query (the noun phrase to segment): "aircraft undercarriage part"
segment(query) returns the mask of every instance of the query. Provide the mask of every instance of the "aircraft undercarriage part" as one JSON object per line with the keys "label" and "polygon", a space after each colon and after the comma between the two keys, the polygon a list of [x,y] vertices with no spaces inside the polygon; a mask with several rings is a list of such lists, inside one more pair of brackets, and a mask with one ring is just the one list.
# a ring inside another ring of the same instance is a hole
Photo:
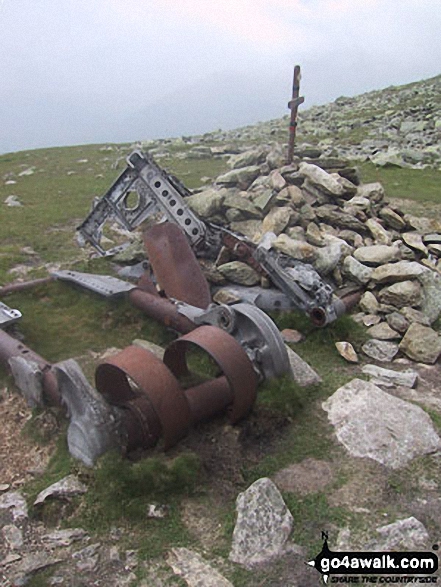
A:
{"label": "aircraft undercarriage part", "polygon": [[208,283],[183,231],[175,224],[165,222],[154,226],[144,233],[144,243],[150,263],[159,286],[169,298],[175,298],[197,307],[206,308],[211,302],[211,296]]}
{"label": "aircraft undercarriage part", "polygon": [[[126,447],[127,453],[137,448],[152,448],[163,437],[165,451],[173,446],[188,432],[190,425],[211,417],[227,408],[231,422],[235,422],[248,413],[255,400],[257,389],[257,379],[248,356],[235,339],[225,332],[211,326],[203,326],[174,342],[165,350],[164,363],[149,351],[140,347],[130,346],[97,367],[95,377],[97,389],[110,404],[117,407],[122,415],[122,425],[126,432]],[[187,373],[186,352],[189,344],[203,349],[216,362],[222,374],[214,379],[184,390],[176,377]]]}
{"label": "aircraft undercarriage part", "polygon": [[22,315],[20,311],[16,309],[13,309],[0,301],[0,328],[5,328],[20,319]]}
{"label": "aircraft undercarriage part", "polygon": [[51,364],[28,347],[4,331],[0,329],[0,360],[12,373],[18,388],[20,389],[28,402],[31,406],[42,405],[60,405],[61,400],[57,381]]}
{"label": "aircraft undercarriage part", "polygon": [[287,352],[280,333],[276,325],[262,310],[248,303],[241,303],[228,305],[212,305],[202,311],[192,306],[177,302],[178,311],[184,315],[197,325],[210,324],[219,328],[232,335],[246,352],[260,381],[276,378],[284,375],[293,376]]}
{"label": "aircraft undercarriage part", "polygon": [[90,385],[76,361],[70,359],[54,365],[54,371],[57,378],[62,400],[67,409],[67,414],[70,419],[67,434],[67,441],[70,454],[88,466],[92,466],[100,455],[114,448],[119,448],[125,443],[121,411],[108,404],[100,394]]}

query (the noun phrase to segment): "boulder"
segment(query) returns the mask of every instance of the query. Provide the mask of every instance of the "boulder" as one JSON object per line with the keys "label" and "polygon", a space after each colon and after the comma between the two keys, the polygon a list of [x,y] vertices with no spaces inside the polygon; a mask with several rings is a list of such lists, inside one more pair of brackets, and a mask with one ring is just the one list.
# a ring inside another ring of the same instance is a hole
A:
{"label": "boulder", "polygon": [[376,528],[377,533],[381,535],[379,538],[374,540],[366,545],[366,549],[384,552],[397,551],[410,551],[427,550],[431,547],[430,537],[425,527],[419,520],[412,516],[408,518],[399,520],[381,527]]}
{"label": "boulder", "polygon": [[384,198],[384,193],[385,195],[384,189],[381,183],[376,182],[374,183],[362,184],[357,187],[357,195],[369,199],[373,203],[377,204],[381,202]]}
{"label": "boulder", "polygon": [[336,348],[340,355],[347,361],[351,363],[358,363],[359,361],[357,354],[354,348],[351,343],[343,341],[335,343]]}
{"label": "boulder", "polygon": [[257,285],[260,281],[260,276],[252,267],[240,261],[233,261],[219,266],[217,269],[225,278],[234,283],[241,285],[250,286]]}
{"label": "boulder", "polygon": [[274,207],[267,215],[263,220],[262,224],[262,228],[263,232],[272,232],[277,235],[283,232],[288,225],[290,221],[291,217],[291,208],[287,207]]}
{"label": "boulder", "polygon": [[334,426],[337,438],[345,447],[352,456],[370,458],[392,469],[397,469],[404,466],[415,457],[435,452],[441,449],[441,440],[435,430],[428,414],[418,406],[386,393],[371,383],[359,379],[355,379],[339,389],[322,405],[324,410],[328,412],[328,418]]}
{"label": "boulder", "polygon": [[410,358],[423,363],[434,364],[438,359],[441,354],[441,337],[431,328],[414,322],[408,329],[399,346],[400,350]]}
{"label": "boulder", "polygon": [[399,261],[395,263],[389,263],[379,267],[376,267],[372,273],[371,278],[373,282],[378,284],[391,283],[418,278],[430,270],[419,263],[414,261]]}
{"label": "boulder", "polygon": [[421,301],[422,289],[420,285],[417,281],[402,281],[386,287],[381,290],[378,295],[379,301],[384,304],[389,304],[395,307],[400,308],[406,306],[418,306]]}
{"label": "boulder", "polygon": [[372,266],[382,265],[396,261],[398,261],[401,257],[400,251],[398,247],[383,245],[373,245],[371,246],[367,246],[361,247],[355,250],[354,255],[355,259],[362,263]]}
{"label": "boulder", "polygon": [[317,248],[303,241],[291,239],[287,234],[281,233],[274,241],[272,245],[277,250],[293,258],[294,259],[306,262],[312,262],[317,256]]}
{"label": "boulder", "polygon": [[417,232],[408,232],[406,233],[402,233],[401,237],[403,241],[407,246],[416,251],[421,253],[426,256],[428,255],[428,250],[423,241],[422,235]]}
{"label": "boulder", "polygon": [[389,246],[391,244],[392,240],[391,234],[376,220],[373,218],[369,218],[366,222],[366,226],[367,226],[375,242],[380,245],[385,245]]}
{"label": "boulder", "polygon": [[260,167],[255,165],[244,167],[238,169],[234,169],[220,176],[216,180],[216,184],[226,186],[239,186],[243,189],[247,189],[258,176],[260,173]]}
{"label": "boulder", "polygon": [[348,255],[344,259],[342,267],[343,273],[352,280],[359,284],[366,285],[370,280],[372,272],[372,268],[366,266],[358,261],[352,256]]}
{"label": "boulder", "polygon": [[380,362],[391,362],[398,352],[399,348],[398,344],[392,343],[392,342],[375,339],[372,339],[363,344],[362,349],[365,354],[371,358]]}
{"label": "boulder", "polygon": [[313,368],[288,346],[285,345],[292,372],[293,378],[298,385],[302,387],[306,387],[320,384],[323,381]]}
{"label": "boulder", "polygon": [[379,307],[379,303],[377,299],[373,293],[369,291],[366,291],[361,298],[359,304],[362,311],[368,314],[377,314]]}
{"label": "boulder", "polygon": [[237,520],[233,533],[232,547],[229,556],[230,560],[251,569],[255,565],[268,562],[287,553],[287,541],[292,530],[293,518],[285,504],[279,491],[273,482],[268,478],[261,478],[255,482],[244,492],[239,494],[236,503]]}
{"label": "boulder", "polygon": [[401,339],[401,335],[390,327],[387,323],[383,322],[378,324],[374,325],[368,329],[368,335],[372,338],[382,340],[388,340]]}
{"label": "boulder", "polygon": [[331,196],[340,197],[345,193],[345,189],[334,176],[328,173],[319,167],[308,163],[302,162],[299,167],[299,172],[303,177],[307,178],[310,182],[324,193]]}
{"label": "boulder", "polygon": [[236,169],[246,167],[259,165],[261,163],[265,160],[267,152],[265,149],[252,149],[235,155],[231,155],[228,161],[228,164],[231,169]]}
{"label": "boulder", "polygon": [[388,226],[399,231],[403,230],[406,226],[406,222],[404,218],[395,212],[395,211],[388,207],[383,207],[379,214],[386,224]]}
{"label": "boulder", "polygon": [[190,196],[186,198],[186,202],[192,210],[194,212],[203,219],[207,219],[221,212],[224,199],[224,195],[218,191],[213,189],[209,189]]}
{"label": "boulder", "polygon": [[242,212],[245,218],[261,218],[262,215],[260,210],[246,197],[246,192],[244,192],[244,195],[236,194],[228,194],[225,198],[223,203],[225,207],[234,209]]}

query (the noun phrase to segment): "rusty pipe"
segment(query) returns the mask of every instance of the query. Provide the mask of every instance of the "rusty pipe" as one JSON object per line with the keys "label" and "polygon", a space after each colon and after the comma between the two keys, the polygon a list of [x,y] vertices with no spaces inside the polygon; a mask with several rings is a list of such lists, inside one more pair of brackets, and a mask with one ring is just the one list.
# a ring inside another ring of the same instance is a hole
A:
{"label": "rusty pipe", "polygon": [[20,292],[27,289],[31,289],[40,285],[44,285],[49,283],[54,280],[54,277],[50,276],[49,277],[41,278],[33,280],[23,282],[13,283],[8,284],[0,288],[0,297],[2,297],[14,293]]}
{"label": "rusty pipe", "polygon": [[152,318],[181,333],[185,334],[195,329],[196,325],[187,318],[179,313],[175,305],[167,299],[140,289],[135,288],[128,293],[128,298],[131,303]]}
{"label": "rusty pipe", "polygon": [[218,378],[207,381],[199,385],[186,389],[184,392],[190,409],[192,424],[210,419],[212,417],[224,411],[234,401],[234,394],[226,377],[223,376]]}

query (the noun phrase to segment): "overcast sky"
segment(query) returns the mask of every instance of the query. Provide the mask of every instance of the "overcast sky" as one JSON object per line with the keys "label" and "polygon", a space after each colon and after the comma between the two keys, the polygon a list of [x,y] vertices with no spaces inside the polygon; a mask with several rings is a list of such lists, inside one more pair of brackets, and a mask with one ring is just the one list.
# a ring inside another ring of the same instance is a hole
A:
{"label": "overcast sky", "polygon": [[304,107],[333,100],[340,95],[354,95],[368,90],[420,80],[441,73],[441,0],[0,0],[0,152],[39,147],[91,142],[126,141],[204,132],[220,128],[226,129],[288,114],[287,104],[291,91],[293,66],[297,63],[302,67],[302,94],[306,97]]}

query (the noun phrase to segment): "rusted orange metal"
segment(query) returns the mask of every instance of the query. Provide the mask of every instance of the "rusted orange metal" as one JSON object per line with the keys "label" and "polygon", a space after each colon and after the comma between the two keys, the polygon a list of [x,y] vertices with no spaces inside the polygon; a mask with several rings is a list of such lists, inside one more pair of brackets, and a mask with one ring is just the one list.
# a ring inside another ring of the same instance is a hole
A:
{"label": "rusted orange metal", "polygon": [[175,224],[167,222],[155,225],[144,233],[144,243],[151,265],[160,288],[164,291],[167,297],[174,298],[200,308],[205,309],[211,302],[211,295],[207,281],[183,231]]}

